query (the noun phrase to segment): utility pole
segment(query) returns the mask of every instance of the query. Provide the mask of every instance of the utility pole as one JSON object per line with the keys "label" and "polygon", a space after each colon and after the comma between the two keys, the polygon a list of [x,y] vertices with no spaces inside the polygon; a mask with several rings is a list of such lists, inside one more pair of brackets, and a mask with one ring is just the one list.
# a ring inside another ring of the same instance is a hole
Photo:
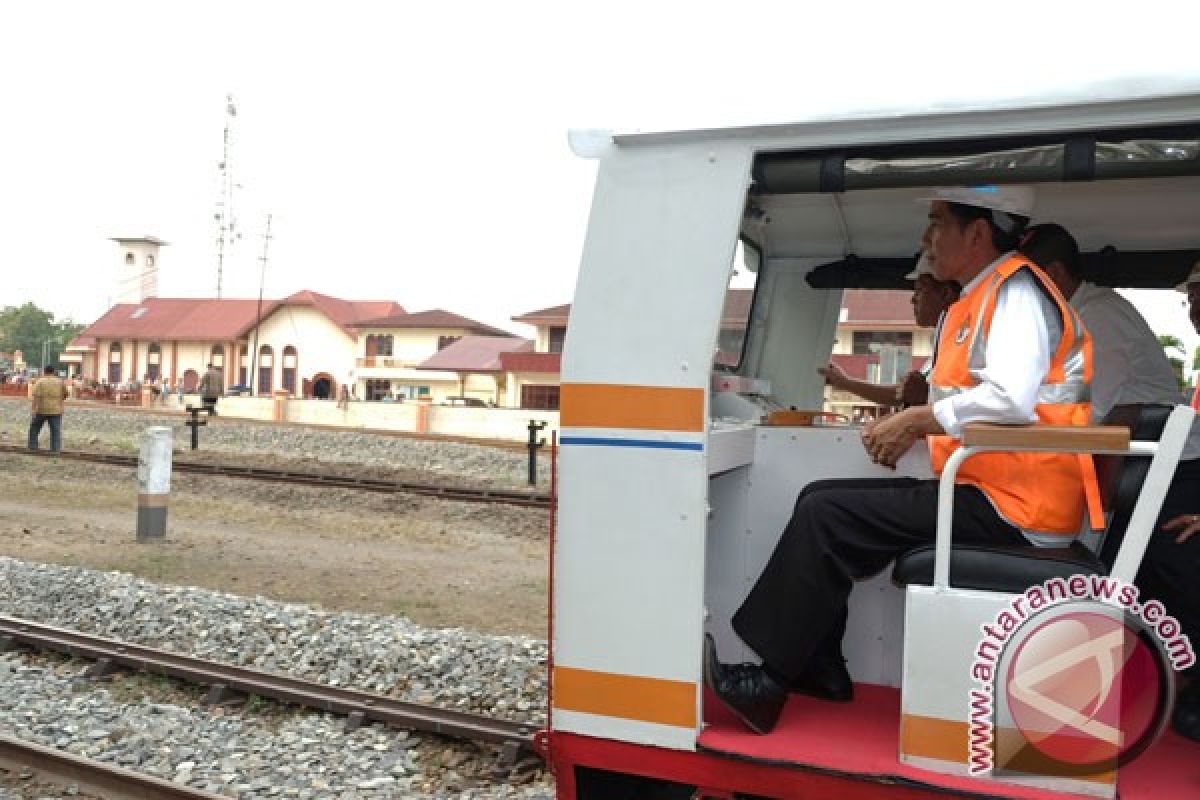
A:
{"label": "utility pole", "polygon": [[254,388],[259,368],[258,339],[265,281],[265,272],[267,264],[269,243],[271,239],[271,230],[272,214],[267,214],[265,232],[263,236],[263,245],[262,254],[259,259],[261,263],[260,274],[260,282],[252,351],[250,355],[252,367],[249,377],[250,396],[255,396]]}
{"label": "utility pole", "polygon": [[241,234],[237,232],[233,204],[234,189],[238,188],[234,181],[232,166],[232,124],[237,112],[232,95],[227,94],[226,116],[223,134],[223,158],[217,165],[221,178],[221,191],[214,218],[218,225],[216,298],[222,298],[224,261],[228,250],[231,254],[234,242]]}

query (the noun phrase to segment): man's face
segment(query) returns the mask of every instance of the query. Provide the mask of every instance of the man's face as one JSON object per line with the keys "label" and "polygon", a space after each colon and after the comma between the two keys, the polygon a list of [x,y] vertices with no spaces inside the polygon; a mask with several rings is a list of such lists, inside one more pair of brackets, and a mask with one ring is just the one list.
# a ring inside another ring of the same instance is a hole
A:
{"label": "man's face", "polygon": [[912,303],[917,324],[922,327],[932,327],[936,326],[938,318],[945,309],[954,302],[956,295],[951,286],[927,274],[917,276],[912,297]]}
{"label": "man's face", "polygon": [[969,239],[974,223],[964,226],[950,212],[946,202],[942,201],[932,201],[928,217],[928,224],[921,241],[936,278],[942,281],[955,280],[966,284],[965,278],[972,265],[968,258]]}
{"label": "man's face", "polygon": [[1188,284],[1189,317],[1196,331],[1200,334],[1200,284]]}

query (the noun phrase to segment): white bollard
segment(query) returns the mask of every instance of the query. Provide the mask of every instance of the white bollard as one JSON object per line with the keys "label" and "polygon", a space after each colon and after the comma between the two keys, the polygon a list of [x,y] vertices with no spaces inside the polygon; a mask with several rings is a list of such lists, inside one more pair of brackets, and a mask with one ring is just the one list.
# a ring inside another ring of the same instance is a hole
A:
{"label": "white bollard", "polygon": [[173,430],[169,427],[150,427],[143,432],[140,439],[139,458],[137,475],[138,491],[136,536],[138,541],[153,541],[165,538],[173,446]]}

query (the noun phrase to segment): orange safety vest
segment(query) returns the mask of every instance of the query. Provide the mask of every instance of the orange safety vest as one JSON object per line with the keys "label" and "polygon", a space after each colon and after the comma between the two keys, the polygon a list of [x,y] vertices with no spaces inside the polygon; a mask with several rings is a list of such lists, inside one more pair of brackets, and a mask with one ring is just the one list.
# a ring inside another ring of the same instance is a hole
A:
{"label": "orange safety vest", "polygon": [[[930,404],[978,385],[978,375],[986,365],[985,354],[998,291],[1005,281],[1023,269],[1029,269],[1049,296],[1057,303],[1063,323],[1062,337],[1040,386],[1035,411],[1039,423],[1055,425],[1088,425],[1090,420],[1090,385],[1092,377],[1092,341],[1079,318],[1043,271],[1017,254],[1000,263],[995,270],[947,310],[938,344],[937,357],[930,379]],[[999,513],[1012,524],[1027,531],[1073,535],[1078,534],[1086,499],[1093,529],[1105,527],[1093,462],[1088,455],[1035,452],[994,452],[977,454],[961,464],[956,482],[974,485],[985,492]],[[962,445],[958,440],[945,434],[928,437],[933,470],[940,475],[949,456]]]}

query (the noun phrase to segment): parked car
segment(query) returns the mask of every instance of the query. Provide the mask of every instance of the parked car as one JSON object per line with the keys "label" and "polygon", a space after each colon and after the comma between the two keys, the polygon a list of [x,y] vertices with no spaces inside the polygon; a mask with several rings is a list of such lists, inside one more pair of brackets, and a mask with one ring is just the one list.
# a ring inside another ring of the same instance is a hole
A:
{"label": "parked car", "polygon": [[251,390],[250,386],[243,384],[235,384],[227,388],[226,396],[246,396],[250,394]]}
{"label": "parked car", "polygon": [[490,407],[488,403],[481,399],[473,397],[447,397],[441,405],[465,407],[474,407],[483,408]]}

